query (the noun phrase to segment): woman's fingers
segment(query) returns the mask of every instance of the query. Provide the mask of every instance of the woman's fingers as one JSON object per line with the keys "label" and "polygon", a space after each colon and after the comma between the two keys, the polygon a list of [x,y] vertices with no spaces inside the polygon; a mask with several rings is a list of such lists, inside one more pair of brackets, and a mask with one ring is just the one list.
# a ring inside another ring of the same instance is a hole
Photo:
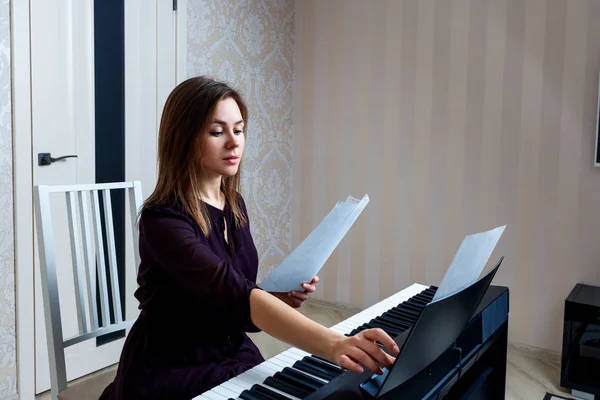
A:
{"label": "woman's fingers", "polygon": [[388,349],[392,354],[396,354],[399,352],[399,348],[391,337],[380,328],[372,328],[374,329],[369,329],[362,331],[362,332],[367,339],[373,342],[378,341]]}
{"label": "woman's fingers", "polygon": [[336,358],[339,365],[344,368],[357,372],[362,372],[362,367],[366,368],[377,374],[382,374],[381,366],[388,368],[393,365],[395,358],[386,353],[383,349],[378,346],[376,342],[380,342],[390,348],[392,352],[397,353],[397,347],[392,339],[381,329],[376,328],[363,331],[351,337],[343,339],[340,343]]}
{"label": "woman's fingers", "polygon": [[319,277],[317,276],[316,276],[310,281],[312,282],[304,282],[301,286],[306,290],[304,291],[310,293],[315,291],[316,289],[316,285],[319,281]]}
{"label": "woman's fingers", "polygon": [[359,350],[361,353],[354,353],[353,356],[345,354],[340,357],[339,366],[342,368],[358,373],[362,373],[364,370],[363,365],[368,369],[374,373],[380,375],[383,371],[368,355],[363,352]]}
{"label": "woman's fingers", "polygon": [[349,370],[357,373],[361,373],[363,372],[363,368],[361,366],[351,359],[346,355],[342,355],[340,358],[338,363],[341,368]]}
{"label": "woman's fingers", "polygon": [[365,338],[364,340],[359,341],[358,346],[362,351],[375,361],[380,364],[387,368],[391,367],[395,361],[394,357],[392,357],[384,351],[375,343],[370,340]]}
{"label": "woman's fingers", "polygon": [[302,286],[305,290],[306,293],[310,293],[315,291],[317,286],[306,283],[303,283]]}
{"label": "woman's fingers", "polygon": [[304,301],[308,299],[308,294],[304,292],[295,291],[291,291],[290,294],[291,296],[300,300]]}
{"label": "woman's fingers", "polygon": [[364,367],[370,370],[375,373],[379,374],[383,373],[379,365],[373,357],[373,354],[368,351],[364,351],[359,343],[359,346],[350,348],[346,353],[347,356],[355,362],[359,363]]}

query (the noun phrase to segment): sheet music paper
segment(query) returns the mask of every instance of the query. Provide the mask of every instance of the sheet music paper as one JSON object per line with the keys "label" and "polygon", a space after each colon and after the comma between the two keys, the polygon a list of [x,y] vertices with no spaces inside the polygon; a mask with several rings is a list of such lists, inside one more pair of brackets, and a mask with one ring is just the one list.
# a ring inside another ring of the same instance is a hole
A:
{"label": "sheet music paper", "polygon": [[490,257],[506,226],[504,225],[488,231],[465,236],[435,295],[432,301],[436,301],[456,293],[476,282]]}
{"label": "sheet music paper", "polygon": [[341,241],[368,203],[370,198],[366,195],[360,200],[350,196],[344,201],[338,201],[326,216],[293,252],[258,285],[266,291],[285,292],[293,290],[305,290],[300,286],[304,282],[310,282],[315,275],[320,271],[326,261]]}

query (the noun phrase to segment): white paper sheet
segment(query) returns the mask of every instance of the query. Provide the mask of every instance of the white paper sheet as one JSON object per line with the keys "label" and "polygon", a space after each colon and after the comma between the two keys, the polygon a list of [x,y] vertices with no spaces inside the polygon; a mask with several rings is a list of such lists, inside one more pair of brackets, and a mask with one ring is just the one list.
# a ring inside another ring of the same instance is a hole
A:
{"label": "white paper sheet", "polygon": [[504,225],[488,231],[465,236],[435,295],[432,301],[436,301],[452,295],[476,282],[490,257],[506,226]]}
{"label": "white paper sheet", "polygon": [[360,200],[350,196],[345,201],[336,203],[327,215],[296,249],[258,285],[266,291],[285,292],[293,290],[305,290],[300,286],[304,282],[310,282],[315,275],[320,271],[326,261],[341,241],[368,203],[370,198],[366,195]]}

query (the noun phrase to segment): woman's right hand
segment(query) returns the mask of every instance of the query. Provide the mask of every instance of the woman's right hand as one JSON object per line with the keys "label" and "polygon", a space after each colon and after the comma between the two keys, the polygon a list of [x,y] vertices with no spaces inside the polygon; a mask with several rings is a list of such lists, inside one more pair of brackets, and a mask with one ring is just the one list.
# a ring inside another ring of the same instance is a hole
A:
{"label": "woman's right hand", "polygon": [[386,368],[390,368],[395,361],[395,357],[391,356],[381,349],[375,342],[379,342],[393,354],[398,354],[399,350],[398,347],[391,337],[385,333],[382,329],[376,328],[362,331],[353,336],[349,337],[342,336],[335,339],[332,347],[330,359],[341,367],[359,373],[363,372],[363,366],[378,374],[382,374],[382,370],[380,364]]}

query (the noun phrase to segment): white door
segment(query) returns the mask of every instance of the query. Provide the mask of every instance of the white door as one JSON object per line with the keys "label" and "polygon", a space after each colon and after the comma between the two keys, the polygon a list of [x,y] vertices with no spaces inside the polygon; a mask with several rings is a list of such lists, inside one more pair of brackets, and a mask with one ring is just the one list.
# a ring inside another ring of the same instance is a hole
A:
{"label": "white door", "polygon": [[[33,150],[34,159],[33,172],[33,184],[62,184],[91,183],[95,181],[94,84],[94,47],[93,0],[66,1],[62,0],[33,0],[31,4],[31,85]],[[116,361],[122,344],[115,342],[95,350],[95,339],[67,349],[67,376],[71,380]],[[46,335],[39,268],[39,255],[35,252],[35,291],[36,393],[50,388]],[[64,335],[68,337],[76,333],[77,326],[73,286],[69,286],[68,268],[60,268],[61,301]],[[58,266],[70,266],[69,232],[61,221],[66,221],[66,210],[58,205],[58,200],[53,206],[55,228],[54,233]],[[49,166],[38,166],[38,153],[50,153],[54,158],[66,155],[75,155],[78,157],[56,162]]]}
{"label": "white door", "polygon": [[[30,0],[31,113],[33,176],[33,185],[89,183],[95,182],[94,5],[94,0]],[[142,180],[143,193],[146,197],[154,186],[156,175],[148,165],[156,165],[156,123],[161,114],[166,94],[176,85],[176,18],[172,8],[172,0],[125,0],[125,40],[126,180]],[[98,347],[94,339],[69,348],[66,353],[67,377],[69,381],[118,362],[124,339],[116,340]],[[35,242],[35,392],[39,393],[50,388],[46,335],[37,249]],[[61,290],[61,304],[63,319],[63,332],[66,338],[75,333],[77,328],[73,287],[66,285]],[[54,231],[57,265],[71,265],[69,238],[66,224],[59,224],[54,220],[56,227]],[[126,301],[128,318],[136,311],[137,305],[132,295],[135,288],[135,272],[126,271],[127,287]],[[77,156],[52,163],[48,166],[38,166],[38,153],[50,153],[53,158],[69,155]],[[70,282],[70,268],[65,268],[58,281]],[[60,215],[66,215],[66,208],[57,204],[54,209]],[[133,256],[129,252],[126,259],[131,260]]]}

